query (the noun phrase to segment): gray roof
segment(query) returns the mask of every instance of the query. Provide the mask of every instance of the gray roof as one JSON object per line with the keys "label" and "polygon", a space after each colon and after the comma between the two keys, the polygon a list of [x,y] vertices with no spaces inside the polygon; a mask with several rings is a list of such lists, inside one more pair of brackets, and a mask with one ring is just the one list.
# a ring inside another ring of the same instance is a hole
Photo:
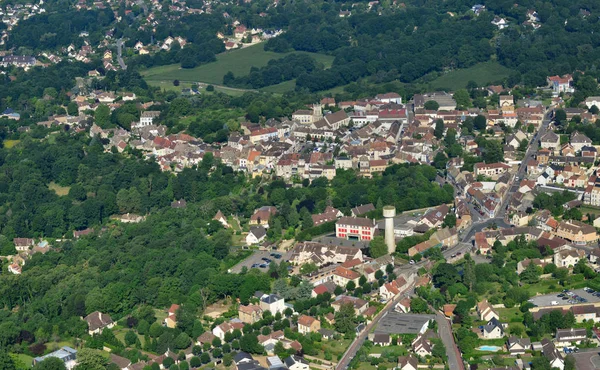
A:
{"label": "gray roof", "polygon": [[269,304],[274,303],[282,299],[281,297],[280,297],[276,294],[269,294],[271,295],[263,296],[261,299],[262,302]]}

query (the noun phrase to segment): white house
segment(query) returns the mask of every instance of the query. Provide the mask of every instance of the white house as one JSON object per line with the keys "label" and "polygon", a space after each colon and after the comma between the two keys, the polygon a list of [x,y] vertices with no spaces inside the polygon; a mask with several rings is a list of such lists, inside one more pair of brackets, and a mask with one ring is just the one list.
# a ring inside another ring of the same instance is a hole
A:
{"label": "white house", "polygon": [[292,355],[288,357],[283,361],[289,370],[309,370],[309,363],[303,358],[299,356],[293,355]]}
{"label": "white house", "polygon": [[501,323],[494,317],[484,326],[482,330],[483,332],[483,337],[486,339],[498,339],[503,337],[504,333],[503,324]]}
{"label": "white house", "polygon": [[260,306],[263,311],[270,311],[274,315],[277,313],[282,313],[286,309],[284,301],[285,299],[275,294],[265,295],[260,298]]}
{"label": "white house", "polygon": [[255,226],[251,227],[249,232],[247,236],[246,237],[246,243],[248,246],[258,244],[262,242],[266,237],[266,229],[262,226]]}

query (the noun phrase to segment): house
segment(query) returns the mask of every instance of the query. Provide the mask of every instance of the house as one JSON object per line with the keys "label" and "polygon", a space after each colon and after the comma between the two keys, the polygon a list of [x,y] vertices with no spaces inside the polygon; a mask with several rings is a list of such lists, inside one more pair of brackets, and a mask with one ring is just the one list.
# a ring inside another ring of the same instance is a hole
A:
{"label": "house", "polygon": [[569,249],[567,250],[563,250],[558,252],[554,254],[554,264],[559,267],[572,267],[576,265],[580,260],[585,258],[585,252],[581,250],[575,249]]}
{"label": "house", "polygon": [[555,75],[557,76],[551,76],[547,77],[547,82],[549,87],[553,89],[553,95],[556,96],[562,92],[569,93],[573,93],[574,91],[573,83],[573,79],[572,75],[566,74],[568,75],[561,76]]}
{"label": "house", "polygon": [[238,309],[238,315],[240,320],[245,323],[252,324],[262,319],[263,310],[257,305],[251,304],[246,306],[241,304]]}
{"label": "house", "polygon": [[212,344],[212,342],[216,337],[212,332],[208,331],[205,332],[197,338],[196,343],[196,345],[201,346],[202,346],[207,343]]}
{"label": "house", "polygon": [[426,339],[424,335],[423,334],[419,334],[413,341],[411,344],[412,349],[414,353],[422,357],[428,356],[432,354],[432,345],[430,341]]}
{"label": "house", "polygon": [[286,368],[284,364],[281,359],[277,356],[269,356],[271,357],[267,357],[267,364],[269,368],[269,370],[273,370],[284,369]]}
{"label": "house", "polygon": [[546,338],[541,340],[542,349],[542,353],[549,361],[551,367],[555,367],[561,370],[564,370],[564,360],[560,352],[550,340]]}
{"label": "house", "polygon": [[402,299],[396,304],[395,309],[397,312],[401,312],[406,313],[410,312],[410,307],[411,299],[410,297],[406,297]]}
{"label": "house", "polygon": [[286,309],[285,304],[284,298],[281,297],[276,294],[272,294],[266,295],[265,293],[260,299],[260,306],[263,311],[270,311],[274,315],[278,313],[282,313]]}
{"label": "house", "polygon": [[218,211],[214,217],[213,216],[213,220],[215,220],[219,222],[224,226],[222,227],[228,228],[229,226],[226,218],[219,209]]}
{"label": "house", "polygon": [[579,344],[587,339],[587,330],[584,328],[574,329],[573,327],[568,329],[557,329],[555,336],[555,345],[561,347],[570,346],[573,344]]}
{"label": "house", "polygon": [[404,277],[401,276],[391,282],[385,284],[379,288],[379,294],[382,299],[388,300],[392,299],[402,292],[409,285]]}
{"label": "house", "polygon": [[371,203],[363,205],[362,205],[352,208],[351,211],[352,216],[356,217],[361,216],[375,210],[375,206]]}
{"label": "house", "polygon": [[108,328],[112,328],[115,324],[109,314],[104,314],[98,311],[96,311],[91,313],[83,319],[88,323],[88,331],[89,335],[98,334],[102,333],[103,329]]}
{"label": "house", "polygon": [[552,131],[548,131],[540,140],[540,147],[544,149],[549,149],[553,151],[555,151],[559,148],[560,144],[560,139],[558,135]]}
{"label": "house", "polygon": [[495,178],[507,171],[512,167],[508,165],[503,163],[492,163],[488,164],[479,162],[481,163],[475,163],[474,168],[474,174],[477,176],[481,175],[486,177]]}
{"label": "house", "polygon": [[214,335],[222,340],[224,340],[225,334],[229,332],[230,333],[234,331],[235,330],[242,330],[245,324],[238,319],[233,319],[229,322],[226,322],[216,326],[212,331],[213,335]]}
{"label": "house", "polygon": [[62,346],[59,350],[55,351],[43,356],[34,358],[33,363],[34,366],[50,357],[54,357],[60,359],[64,363],[67,370],[71,370],[75,367],[76,363],[76,357],[77,351],[73,348],[66,346]]}
{"label": "house", "polygon": [[598,108],[600,108],[600,96],[591,96],[593,97],[588,97],[584,102],[588,109],[590,109],[594,106],[596,106]]}
{"label": "house", "polygon": [[570,139],[570,143],[573,148],[576,152],[580,152],[581,151],[583,147],[590,146],[592,145],[592,140],[584,134],[581,133],[577,131],[576,131],[571,134]]}
{"label": "house", "polygon": [[351,240],[371,241],[374,237],[377,226],[375,221],[368,218],[348,217],[341,217],[336,223],[336,237]]}
{"label": "house", "polygon": [[354,282],[355,286],[358,286],[359,280],[361,275],[357,272],[341,266],[337,266],[333,273],[332,279],[335,284],[339,286],[346,287],[350,281]]}
{"label": "house", "polygon": [[124,370],[129,370],[129,366],[131,365],[131,360],[128,359],[114,354],[110,354],[110,363],[115,364],[119,369]]}
{"label": "house", "polygon": [[336,299],[331,305],[336,313],[344,304],[349,304],[353,305],[356,315],[361,315],[367,310],[369,306],[368,302],[362,299],[354,297],[343,295],[339,295]]}
{"label": "house", "polygon": [[437,228],[443,223],[444,219],[449,211],[449,207],[445,204],[443,204],[425,213],[421,219],[419,220],[419,224],[425,225],[429,228]]}
{"label": "house", "polygon": [[321,325],[320,321],[310,316],[304,315],[303,315],[299,317],[298,322],[298,332],[301,334],[314,333],[319,331],[321,327]]}
{"label": "house", "polygon": [[313,221],[313,225],[316,226],[320,225],[320,224],[334,221],[343,216],[343,213],[339,210],[333,207],[329,206],[327,206],[324,212],[319,214],[315,214],[311,216]]}
{"label": "house", "polygon": [[250,246],[253,245],[260,244],[265,239],[267,234],[267,230],[262,226],[251,226],[249,232],[246,237],[246,245]]}
{"label": "house", "polygon": [[418,368],[418,362],[417,358],[411,355],[407,356],[400,356],[398,359],[398,370],[417,370]]}
{"label": "house", "polygon": [[483,337],[486,339],[498,339],[503,337],[504,336],[504,332],[503,325],[499,322],[497,318],[493,317],[492,318],[482,329]]}
{"label": "house", "polygon": [[178,309],[179,311],[180,306],[176,304],[172,304],[167,312],[167,316],[164,320],[164,325],[168,327],[169,328],[175,328],[177,323],[177,319],[176,317]]}
{"label": "house", "polygon": [[520,338],[515,336],[511,336],[507,341],[507,349],[511,355],[525,354],[525,351],[530,350],[531,346],[531,342],[529,338]]}
{"label": "house", "polygon": [[272,206],[264,206],[254,211],[256,212],[250,217],[249,225],[260,225],[264,226],[268,229],[269,218],[277,213],[277,209]]}
{"label": "house", "polygon": [[309,370],[309,363],[303,358],[295,355],[291,355],[284,360],[285,366],[286,364],[287,369],[292,370]]}
{"label": "house", "polygon": [[318,331],[321,335],[322,339],[327,340],[329,340],[333,338],[335,333],[333,330],[327,329],[323,329],[323,328]]}
{"label": "house", "polygon": [[329,293],[333,298],[335,295],[334,293],[337,286],[336,284],[331,281],[327,281],[314,287],[311,293],[311,297],[314,298],[321,294]]}
{"label": "house", "polygon": [[30,247],[33,247],[35,243],[33,239],[27,238],[14,238],[13,241],[16,250],[20,252],[22,251],[26,251],[30,249]]}
{"label": "house", "polygon": [[373,334],[370,334],[369,336],[374,345],[385,346],[390,346],[391,344],[391,338],[389,334],[385,333],[377,333]]}
{"label": "house", "polygon": [[499,315],[495,309],[491,306],[487,300],[478,303],[477,306],[477,313],[479,317],[480,320],[488,322],[493,318],[497,320],[499,319]]}

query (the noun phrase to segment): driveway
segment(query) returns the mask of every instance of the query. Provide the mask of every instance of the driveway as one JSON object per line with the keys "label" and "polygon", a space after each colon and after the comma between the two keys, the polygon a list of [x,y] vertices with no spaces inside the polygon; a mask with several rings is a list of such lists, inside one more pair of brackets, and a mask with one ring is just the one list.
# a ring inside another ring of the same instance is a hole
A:
{"label": "driveway", "polygon": [[443,314],[436,310],[436,321],[438,325],[438,333],[441,339],[445,346],[448,359],[448,368],[454,370],[464,370],[464,364],[459,350],[455,343],[454,338],[452,332],[451,325],[449,321]]}

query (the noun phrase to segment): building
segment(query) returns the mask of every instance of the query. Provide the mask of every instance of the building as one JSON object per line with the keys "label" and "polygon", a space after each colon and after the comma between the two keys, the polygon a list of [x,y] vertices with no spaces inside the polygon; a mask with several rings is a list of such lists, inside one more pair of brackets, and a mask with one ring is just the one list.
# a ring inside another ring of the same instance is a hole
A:
{"label": "building", "polygon": [[246,237],[245,242],[246,240],[246,245],[250,246],[262,243],[265,239],[267,234],[267,229],[266,231],[265,227],[258,225],[260,226],[251,226],[249,232]]}
{"label": "building", "polygon": [[492,319],[494,318],[497,320],[499,319],[499,315],[495,309],[491,306],[487,300],[485,300],[477,304],[477,313],[479,317],[480,320],[488,322]]}
{"label": "building", "polygon": [[483,327],[482,332],[484,339],[498,339],[504,337],[504,329],[502,324],[495,317],[491,317],[493,318]]}
{"label": "building", "polygon": [[269,218],[277,213],[277,209],[273,206],[264,206],[254,211],[256,212],[250,217],[249,225],[261,225],[268,228]]}
{"label": "building", "polygon": [[401,370],[417,370],[418,368],[418,361],[415,356],[410,355],[408,356],[402,356],[398,357],[398,369]]}
{"label": "building", "polygon": [[331,305],[336,313],[344,304],[352,304],[354,308],[356,315],[360,315],[364,313],[369,307],[368,302],[362,299],[354,297],[343,295],[339,295],[336,299]]}
{"label": "building", "polygon": [[176,304],[172,304],[167,312],[167,316],[164,320],[164,325],[169,328],[175,328],[177,324],[177,311],[179,310],[180,306]]}
{"label": "building", "polygon": [[351,240],[360,240],[369,241],[373,239],[375,235],[376,227],[377,227],[375,221],[367,218],[347,217],[341,217],[336,224],[336,237]]}
{"label": "building", "polygon": [[581,259],[585,259],[585,252],[581,250],[575,249],[569,249],[567,250],[562,250],[554,254],[554,258],[553,263],[558,267],[572,267],[576,265]]}
{"label": "building", "polygon": [[531,348],[531,340],[528,338],[520,338],[515,336],[511,336],[507,341],[507,348],[511,355],[516,355],[523,354]]}
{"label": "building", "polygon": [[159,111],[146,111],[141,114],[139,123],[134,125],[133,127],[137,128],[138,127],[144,127],[152,125],[154,120],[158,117],[160,116],[161,112]]}
{"label": "building", "polygon": [[555,337],[555,345],[561,347],[570,346],[574,344],[579,344],[587,339],[587,330],[584,328],[574,329],[573,327],[568,329],[557,329]]}
{"label": "building", "polygon": [[309,370],[309,363],[303,358],[299,356],[293,355],[291,355],[284,360],[285,366],[286,364],[287,369],[292,370]]}
{"label": "building", "polygon": [[97,334],[101,334],[104,328],[112,328],[115,324],[109,314],[104,314],[98,311],[94,311],[83,319],[88,323],[88,331],[89,335]]}
{"label": "building", "polygon": [[560,352],[552,342],[546,338],[541,340],[542,349],[542,353],[549,361],[551,367],[555,367],[561,370],[564,370],[564,360]]}
{"label": "building", "polygon": [[557,236],[572,242],[578,245],[584,245],[596,242],[598,241],[598,235],[595,228],[593,226],[574,220],[569,220],[560,222],[556,231]]}
{"label": "building", "polygon": [[76,359],[77,351],[72,348],[67,346],[63,346],[58,350],[43,356],[34,358],[33,363],[34,366],[48,358],[53,357],[60,359],[64,363],[67,370],[73,369],[76,364]]}
{"label": "building", "polygon": [[475,163],[474,168],[474,172],[476,176],[482,175],[483,176],[492,178],[496,178],[505,172],[506,172],[511,168],[509,165],[502,163],[492,163],[488,164],[484,163]]}
{"label": "building", "polygon": [[350,281],[354,282],[355,286],[358,286],[359,280],[361,275],[357,272],[341,266],[338,266],[334,271],[332,275],[332,279],[335,284],[342,287],[346,287]]}
{"label": "building", "polygon": [[305,334],[318,332],[321,328],[321,324],[320,321],[310,316],[303,315],[298,318],[298,332],[301,334]]}
{"label": "building", "polygon": [[263,311],[260,306],[251,304],[246,306],[241,304],[238,309],[238,315],[240,320],[245,323],[253,324],[262,319]]}
{"label": "building", "polygon": [[433,347],[430,341],[426,339],[424,335],[423,334],[419,334],[413,341],[411,344],[412,349],[414,353],[422,357],[428,356],[432,354],[432,347]]}
{"label": "building", "polygon": [[28,68],[36,65],[36,61],[35,57],[29,56],[20,56],[10,55],[8,56],[4,56],[0,65],[4,67],[13,66],[21,68]]}
{"label": "building", "polygon": [[600,96],[593,96],[587,98],[584,103],[585,103],[588,109],[590,109],[594,106],[596,106],[598,108],[600,108]]}
{"label": "building", "polygon": [[260,306],[263,311],[270,311],[274,315],[278,313],[282,313],[286,309],[285,304],[284,298],[281,297],[276,294],[272,294],[266,295],[265,293],[260,299]]}

